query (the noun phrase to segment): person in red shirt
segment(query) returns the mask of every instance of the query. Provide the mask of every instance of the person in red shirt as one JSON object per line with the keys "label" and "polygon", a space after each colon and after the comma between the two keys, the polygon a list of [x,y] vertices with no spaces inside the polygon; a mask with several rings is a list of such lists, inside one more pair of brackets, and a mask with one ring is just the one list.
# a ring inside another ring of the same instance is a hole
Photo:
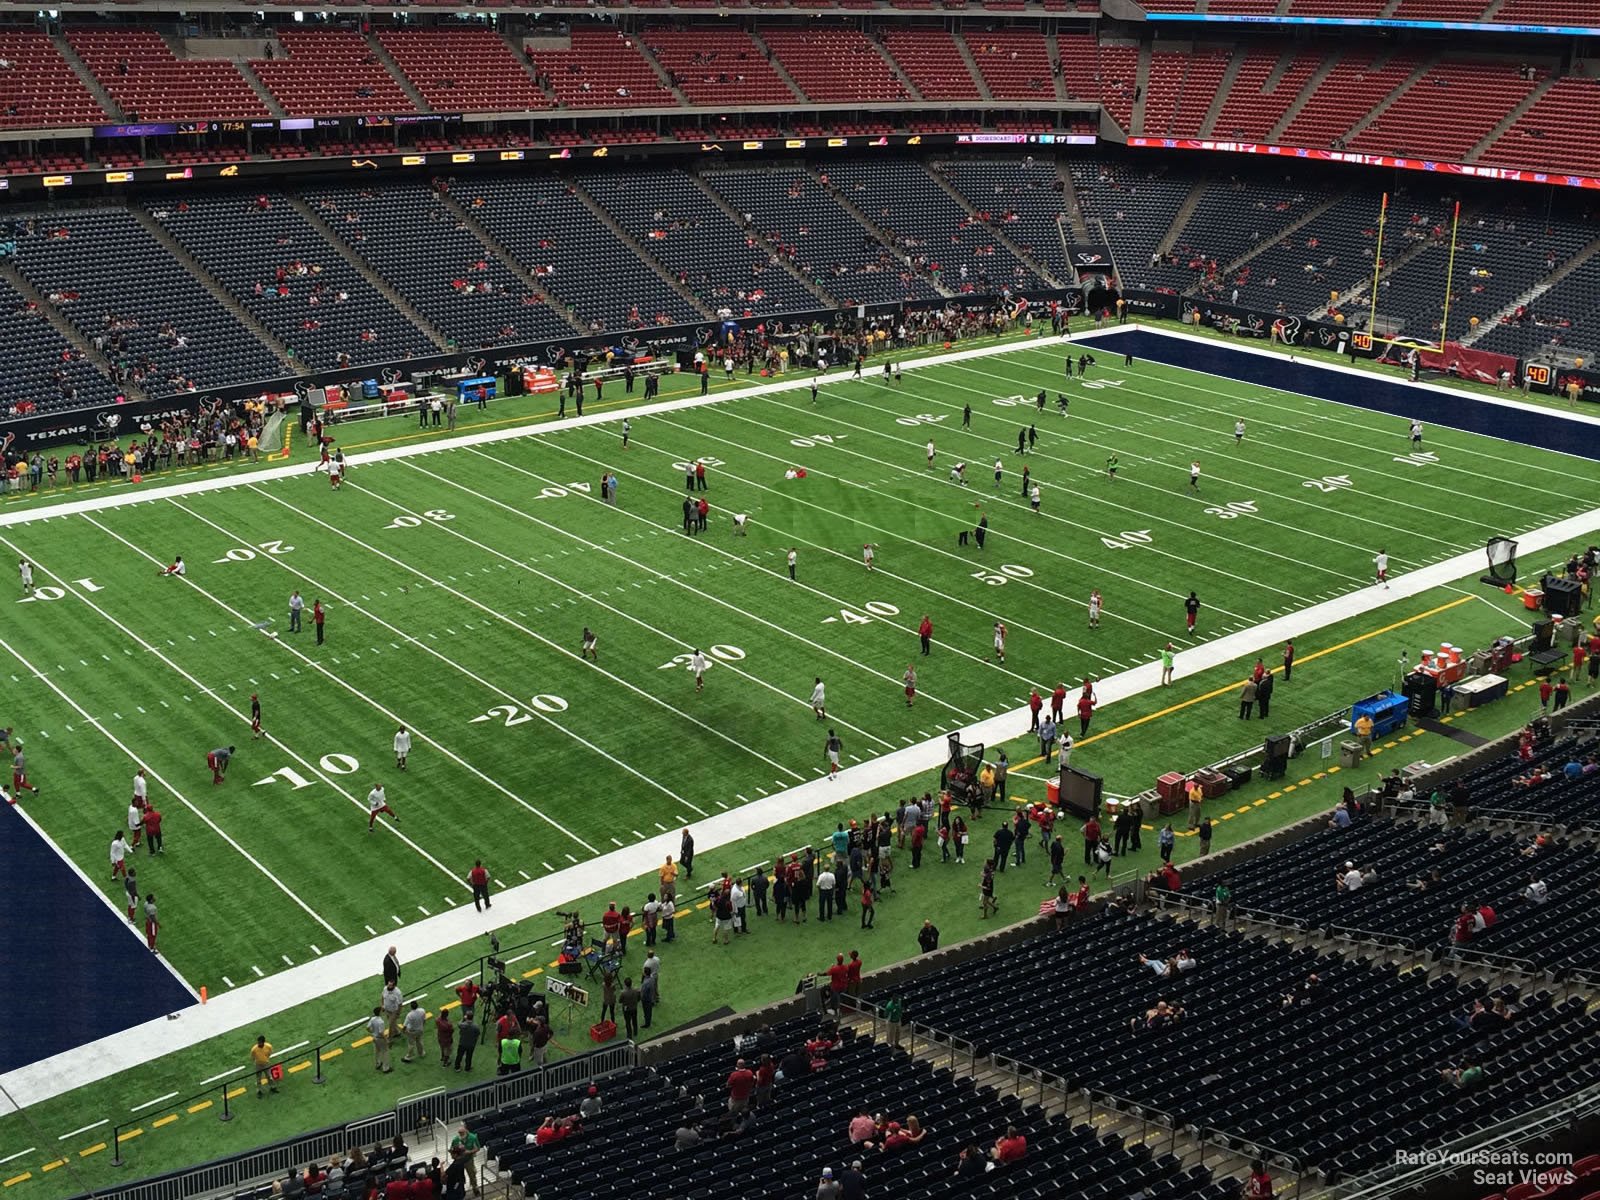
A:
{"label": "person in red shirt", "polygon": [[141,816],[149,855],[164,853],[162,829],[163,814],[150,803]]}
{"label": "person in red shirt", "polygon": [[1245,1200],[1273,1200],[1273,1180],[1267,1172],[1263,1161],[1259,1159],[1253,1161],[1250,1174],[1244,1194]]}
{"label": "person in red shirt", "polygon": [[1008,1128],[1005,1134],[995,1142],[992,1154],[994,1161],[1003,1165],[1019,1161],[1025,1156],[1027,1146],[1026,1138],[1013,1126]]}
{"label": "person in red shirt", "polygon": [[521,1031],[516,1017],[507,1010],[501,1014],[497,1021],[497,1031],[499,1040],[503,1041],[508,1038],[520,1036]]}
{"label": "person in red shirt", "polygon": [[709,504],[706,499],[702,498],[698,501],[697,508],[697,526],[700,531],[707,531],[708,524]]}
{"label": "person in red shirt", "polygon": [[1548,710],[1549,704],[1553,691],[1553,686],[1548,677],[1541,679],[1539,686],[1539,695],[1541,710],[1544,711]]}
{"label": "person in red shirt", "polygon": [[926,656],[931,653],[931,640],[933,633],[933,625],[929,616],[925,614],[922,618],[918,630],[922,655]]}
{"label": "person in red shirt", "polygon": [[1086,682],[1077,704],[1077,713],[1080,724],[1080,737],[1085,736],[1088,731],[1097,699],[1091,686]]}
{"label": "person in red shirt", "polygon": [[1090,886],[1085,876],[1080,875],[1078,891],[1071,897],[1071,906],[1075,909],[1081,909],[1088,903],[1090,895]]}
{"label": "person in red shirt", "polygon": [[1094,866],[1094,852],[1101,838],[1102,830],[1098,820],[1091,816],[1085,823],[1082,829],[1085,861],[1086,865]]}
{"label": "person in red shirt", "polygon": [[1255,682],[1259,684],[1266,673],[1263,661],[1259,656],[1253,667],[1251,679]]}
{"label": "person in red shirt", "polygon": [[[565,1140],[579,1128],[577,1118],[572,1116],[561,1118],[548,1116],[534,1135],[535,1144],[542,1147],[556,1144]],[[390,1188],[392,1193],[392,1182]]]}
{"label": "person in red shirt", "polygon": [[913,829],[911,837],[911,865],[912,869],[920,868],[921,859],[927,833],[926,823],[919,822]]}
{"label": "person in red shirt", "polygon": [[844,955],[839,953],[836,957],[836,962],[826,969],[826,973],[829,979],[829,999],[832,1007],[837,1012],[840,1007],[840,996],[848,989],[850,969],[845,963]]}
{"label": "person in red shirt", "polygon": [[858,951],[852,950],[849,954],[849,958],[846,964],[847,970],[847,989],[852,996],[859,996],[862,976],[862,965]]}
{"label": "person in red shirt", "polygon": [[470,1016],[475,1007],[476,1003],[481,991],[475,981],[469,979],[454,990],[459,999],[463,1016]]}
{"label": "person in red shirt", "polygon": [[478,911],[491,907],[488,889],[489,875],[481,860],[476,860],[468,878],[473,891],[474,909]]}
{"label": "person in red shirt", "polygon": [[325,612],[319,598],[314,600],[313,609],[313,618],[316,634],[316,643],[320,645],[324,643],[324,632]]}
{"label": "person in red shirt", "polygon": [[1051,708],[1052,718],[1058,725],[1062,719],[1066,694],[1066,684],[1060,683],[1051,695]]}
{"label": "person in red shirt", "polygon": [[756,1071],[756,1104],[758,1108],[768,1107],[771,1103],[777,1069],[777,1065],[771,1055],[765,1055]]}
{"label": "person in red shirt", "polygon": [[756,1086],[756,1075],[748,1067],[745,1059],[741,1058],[736,1061],[736,1066],[727,1079],[728,1111],[734,1113],[742,1111],[748,1106],[751,1095]]}
{"label": "person in red shirt", "polygon": [[620,913],[616,910],[615,902],[611,902],[607,910],[602,917],[602,927],[607,940],[611,940],[616,937],[621,918]]}
{"label": "person in red shirt", "polygon": [[1036,689],[1031,692],[1028,703],[1031,715],[1030,732],[1036,732],[1039,727],[1039,719],[1044,702]]}
{"label": "person in red shirt", "polygon": [[1580,642],[1573,646],[1573,655],[1572,676],[1575,680],[1579,676],[1588,652],[1584,644]]}

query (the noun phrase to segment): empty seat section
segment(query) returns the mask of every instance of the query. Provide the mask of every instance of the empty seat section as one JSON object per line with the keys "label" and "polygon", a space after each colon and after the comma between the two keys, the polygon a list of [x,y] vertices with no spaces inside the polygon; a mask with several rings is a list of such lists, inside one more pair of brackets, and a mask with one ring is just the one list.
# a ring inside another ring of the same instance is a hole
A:
{"label": "empty seat section", "polygon": [[802,28],[776,27],[762,31],[762,37],[778,61],[812,101],[901,100],[908,98],[906,89],[870,40],[858,30],[812,23]]}
{"label": "empty seat section", "polygon": [[1248,50],[1211,131],[1214,137],[1228,139],[1267,140],[1286,111],[1296,100],[1322,60],[1320,56],[1308,53],[1295,54],[1285,67],[1277,49]]}
{"label": "empty seat section", "polygon": [[585,176],[580,185],[627,230],[644,245],[667,272],[692,291],[708,309],[736,316],[813,309],[818,302],[762,246],[713,205],[689,176],[673,169]]}
{"label": "empty seat section", "polygon": [[693,321],[700,315],[645,264],[640,262],[635,252],[578,200],[565,180],[550,176],[462,180],[452,193],[495,238],[515,255],[520,264],[538,277],[546,292],[566,303],[582,323],[598,332]]}
{"label": "empty seat section", "polygon": [[752,37],[743,30],[727,28],[694,27],[690,28],[650,28],[641,35],[653,54],[691,104],[725,109],[742,104],[793,104],[798,98],[786,82],[778,75]]}
{"label": "empty seat section", "polygon": [[1198,134],[1232,55],[1228,50],[1206,49],[1193,52],[1152,54],[1145,103],[1144,133],[1159,136]]}
{"label": "empty seat section", "polygon": [[160,34],[148,29],[104,29],[96,27],[70,30],[66,40],[130,121],[146,121],[269,116],[266,106],[249,85],[234,62],[222,60],[180,59]]}
{"label": "empty seat section", "polygon": [[331,30],[327,31],[287,31],[278,35],[287,56],[251,63],[253,69],[285,111],[293,115],[401,114],[416,111],[416,106],[359,32]]}
{"label": "empty seat section", "polygon": [[1040,31],[1015,29],[985,30],[963,29],[963,35],[969,51],[989,90],[996,99],[1017,100],[1053,100],[1056,95],[1050,48],[1044,34]]}
{"label": "empty seat section", "polygon": [[545,109],[553,103],[539,88],[514,52],[495,31],[480,29],[405,30],[390,29],[377,34],[382,45],[392,55],[408,79],[434,109],[443,112],[518,112]]}
{"label": "empty seat section", "polygon": [[997,160],[955,159],[938,164],[937,169],[980,214],[984,214],[1036,261],[1064,280],[1071,278],[1059,222],[1063,215],[1062,182],[1053,159],[1010,158]]}
{"label": "empty seat section", "polygon": [[280,376],[287,373],[274,354],[228,311],[124,210],[74,212],[37,221],[31,231],[18,238],[17,265],[38,292],[66,297],[59,310],[88,341],[103,339],[108,357],[122,367],[132,381],[152,395]]}
{"label": "empty seat section", "polygon": [[[20,403],[30,403],[40,412],[108,402],[116,394],[109,379],[88,356],[68,342],[47,320],[45,314],[34,307],[8,283],[0,279],[0,340],[8,351],[0,359],[0,417],[9,413]],[[44,301],[60,311],[82,304],[81,296],[57,291]]]}
{"label": "empty seat section", "polygon": [[796,267],[842,303],[888,302],[934,296],[935,291],[829,195],[821,183],[798,167],[781,167],[772,169],[724,170],[706,173],[706,180],[767,239],[782,248]]}
{"label": "empty seat section", "polygon": [[898,28],[890,24],[883,31],[884,45],[921,95],[928,100],[975,100],[980,98],[980,92],[952,34],[943,28]]}
{"label": "empty seat section", "polygon": [[9,68],[0,72],[0,126],[19,128],[102,124],[110,119],[48,37],[40,33],[4,29],[0,34],[0,57],[10,63]]}
{"label": "empty seat section", "polygon": [[1532,91],[1536,84],[1521,77],[1511,62],[1478,62],[1440,61],[1396,99],[1373,123],[1349,140],[1350,149],[1409,156],[1424,156],[1459,161]]}
{"label": "empty seat section", "polygon": [[1077,198],[1092,233],[1098,234],[1102,225],[1125,286],[1178,289],[1190,280],[1190,273],[1171,270],[1152,261],[1156,249],[1169,232],[1180,208],[1195,184],[1189,177],[1173,177],[1161,170],[1135,171],[1123,165],[1076,159],[1069,164]]}
{"label": "empty seat section", "polygon": [[334,369],[343,353],[355,365],[431,353],[438,348],[335,250],[283,195],[268,195],[197,197],[155,214],[166,229],[259,321],[295,353],[296,361],[315,369]]}
{"label": "empty seat section", "polygon": [[348,188],[317,190],[306,198],[355,254],[460,348],[479,348],[491,345],[558,338],[571,332],[571,326],[509,267],[491,252],[432,190],[419,183],[399,183],[375,190]]}
{"label": "empty seat section", "polygon": [[1406,79],[1416,66],[1411,60],[1381,62],[1386,53],[1359,52],[1347,52],[1310,95],[1305,105],[1276,140],[1284,145],[1326,147],[1344,135]]}
{"label": "empty seat section", "polygon": [[611,28],[573,28],[568,50],[529,49],[529,58],[563,108],[620,108],[677,106],[677,102],[668,88],[663,85],[634,42],[633,36]]}
{"label": "empty seat section", "polygon": [[1593,174],[1600,159],[1600,123],[1594,119],[1600,108],[1600,79],[1574,76],[1556,80],[1477,160],[1482,163],[1526,169],[1543,169]]}

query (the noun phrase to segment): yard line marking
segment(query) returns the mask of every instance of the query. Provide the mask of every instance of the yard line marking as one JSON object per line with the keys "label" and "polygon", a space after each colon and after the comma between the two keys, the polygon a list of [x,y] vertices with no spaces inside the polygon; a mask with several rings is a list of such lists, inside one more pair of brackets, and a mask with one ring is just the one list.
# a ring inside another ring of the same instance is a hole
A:
{"label": "yard line marking", "polygon": [[135,1113],[162,1103],[177,1097],[179,1092],[171,1092],[169,1093],[138,1105],[131,1107],[129,1111]]}
{"label": "yard line marking", "polygon": [[222,980],[227,987],[232,988],[236,986],[228,976],[222,976]]}
{"label": "yard line marking", "polygon": [[199,1086],[204,1087],[220,1082],[240,1073],[251,1069],[248,1064],[242,1064],[231,1068],[221,1073],[200,1081]]}
{"label": "yard line marking", "polygon": [[[501,784],[418,728],[415,722],[402,719],[377,702],[330,673],[329,677],[399,724],[404,724],[415,734],[486,783],[591,853],[598,853],[595,847],[547,814]],[[664,785],[603,749],[583,736],[530,707],[530,714],[648,785],[676,800],[695,808]],[[503,699],[523,704],[518,697],[470,671],[449,657],[431,649],[410,635],[367,610],[352,604],[363,615],[425,652],[439,659]],[[433,582],[422,572],[399,559],[380,550],[259,488],[253,488],[256,492],[282,505],[298,515],[420,577],[427,582]],[[453,593],[494,615],[493,611],[461,593]],[[332,588],[322,587],[323,594],[339,596]],[[367,495],[376,495],[365,489],[357,489]],[[293,572],[293,568],[281,563],[283,569]],[[402,506],[384,501],[404,511]]]}
{"label": "yard line marking", "polygon": [[[542,952],[537,950],[533,950],[504,960],[508,965],[517,963]],[[559,939],[549,944],[553,946],[558,946],[564,943]]]}
{"label": "yard line marking", "polygon": [[[366,812],[365,804],[327,771],[320,769],[276,735],[266,734],[267,740],[301,764],[309,772],[341,794],[359,811]],[[464,880],[457,876],[428,852],[390,824],[384,827],[390,834],[400,839],[463,888],[467,886]],[[161,561],[91,516],[85,514],[83,519],[146,559],[161,567]],[[181,578],[192,590],[223,610],[239,616],[230,606],[187,577]],[[339,676],[280,639],[277,643],[310,665],[314,666],[328,678],[341,682]],[[136,641],[144,641],[119,621],[102,610],[84,595],[79,597]],[[200,686],[199,680],[152,648],[175,671],[204,691],[210,691]],[[220,705],[248,724],[249,718],[245,712],[234,708],[215,693],[211,693]],[[200,514],[189,512],[197,519],[230,537],[235,536]],[[171,504],[181,511],[190,512],[175,502]],[[329,926],[343,944],[349,943]],[[395,718],[400,725],[406,723]]]}
{"label": "yard line marking", "polygon": [[296,964],[285,954],[279,955],[288,966],[292,967]]}
{"label": "yard line marking", "polygon": [[424,916],[428,916],[431,915],[428,909],[423,906],[419,904],[416,906],[419,911],[423,913]]}
{"label": "yard line marking", "polygon": [[399,916],[391,914],[391,918],[397,926],[403,927],[404,921]]}
{"label": "yard line marking", "polygon": [[564,856],[572,863],[576,864],[578,861],[574,856],[567,852]]}
{"label": "yard line marking", "polygon": [[[590,600],[628,621],[662,637],[681,650],[692,649],[689,643],[645,622],[628,611],[594,600],[593,596],[508,554],[478,541],[450,525],[434,522],[436,528],[502,559],[511,565],[575,594],[570,600],[576,604],[578,596]],[[441,476],[419,468],[423,474],[466,492],[479,499],[556,533],[560,533],[640,570],[651,572],[651,569],[550,524],[522,510]],[[746,743],[691,715],[689,720],[712,735],[798,780],[802,777],[789,768]],[[671,712],[680,721],[685,715],[682,710],[652,693],[645,691],[607,671],[601,671],[609,678]],[[792,703],[804,703],[800,699],[730,663],[722,663],[731,673],[755,683]],[[569,659],[573,657],[570,650],[490,609],[484,608],[489,614],[546,644]],[[359,489],[403,512],[411,511],[403,505],[368,489]],[[743,611],[714,597],[704,596],[720,606],[739,612]],[[485,607],[470,597],[462,597],[479,608]],[[864,736],[873,736],[866,731],[846,725]],[[701,811],[695,805],[684,801],[692,810]],[[499,465],[510,465],[493,458]]]}
{"label": "yard line marking", "polygon": [[[834,658],[852,668],[863,671],[878,679],[898,683],[898,678],[877,670],[840,651],[813,641],[776,623],[711,594],[680,584],[702,601],[709,601],[717,606],[739,614],[745,618]],[[412,465],[412,469],[523,518],[556,534],[567,537],[660,579],[671,582],[671,575],[603,548],[570,531],[544,521],[529,513],[420,467]],[[804,697],[790,694],[730,664],[723,664],[736,674],[784,697],[792,702],[808,706]],[[546,477],[494,456],[471,450],[469,452],[517,473],[549,483]],[[976,719],[961,708],[930,694],[926,694],[928,699],[969,720]],[[653,628],[625,611],[611,609],[620,616],[646,628]],[[874,740],[883,741],[868,731],[843,722],[836,722]],[[816,595],[828,598],[830,602],[846,603],[806,585],[800,585]],[[466,540],[472,540],[448,526],[440,527]],[[557,579],[551,579],[557,584],[582,593]],[[717,553],[729,554],[716,547],[707,547]],[[775,575],[776,573],[757,567],[765,573]],[[591,498],[596,503],[603,503],[596,498]],[[681,641],[673,637],[674,642]]]}
{"label": "yard line marking", "polygon": [[[51,680],[46,679],[45,684],[91,724],[135,765],[144,765],[152,779],[167,790],[243,858],[270,880],[299,907],[326,929],[343,944],[349,944],[346,939],[241,845],[224,831],[178,789],[145,763],[144,757],[136,754],[85,709],[70,695]],[[78,597],[71,585],[33,559],[35,568]],[[0,647],[25,664],[27,660],[8,643],[0,638]],[[16,547],[6,539],[0,538],[13,553],[19,553]],[[104,896],[103,891],[97,885],[95,893]]]}
{"label": "yard line marking", "polygon": [[[554,871],[555,869],[550,863],[542,861],[542,866],[548,871]],[[664,829],[666,827],[661,827]]]}
{"label": "yard line marking", "polygon": [[730,808],[723,800],[718,799],[714,801],[720,809],[726,811]]}
{"label": "yard line marking", "polygon": [[643,840],[646,836],[645,834],[637,830],[632,831],[636,838]]}
{"label": "yard line marking", "polygon": [[264,978],[264,973],[257,965],[252,965],[251,970],[260,978]]}
{"label": "yard line marking", "polygon": [[323,952],[314,944],[309,944],[311,950],[318,956],[322,956]]}
{"label": "yard line marking", "polygon": [[369,934],[373,936],[377,936],[377,931],[369,924],[364,926],[364,927]]}
{"label": "yard line marking", "polygon": [[610,840],[618,847],[623,847],[624,843],[619,839],[614,836],[612,836]]}
{"label": "yard line marking", "polygon": [[272,1057],[275,1058],[285,1056],[311,1044],[308,1040],[303,1040],[293,1045],[283,1049],[274,1051]]}
{"label": "yard line marking", "polygon": [[[519,869],[518,873],[524,880],[531,880],[532,876],[527,871]],[[547,868],[548,870],[548,864],[546,864]]]}
{"label": "yard line marking", "polygon": [[36,1147],[29,1147],[24,1150],[12,1154],[0,1159],[0,1164],[8,1163],[27,1154],[35,1152]]}
{"label": "yard line marking", "polygon": [[[106,1118],[59,1136],[57,1141],[66,1140],[108,1124],[110,1119]],[[236,1070],[244,1068],[236,1068]]]}

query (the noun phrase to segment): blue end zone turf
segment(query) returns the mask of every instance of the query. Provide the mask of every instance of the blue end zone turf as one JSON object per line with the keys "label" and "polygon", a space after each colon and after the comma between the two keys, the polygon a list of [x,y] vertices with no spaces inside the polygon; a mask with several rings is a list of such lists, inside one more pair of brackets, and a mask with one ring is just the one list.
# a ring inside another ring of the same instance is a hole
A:
{"label": "blue end zone turf", "polygon": [[[1356,375],[1287,360],[1286,355],[1251,354],[1224,344],[1211,345],[1163,335],[1159,332],[1127,331],[1085,334],[1073,342],[1103,349],[1108,355],[1105,366],[1116,365],[1109,357],[1131,351],[1137,359],[1205,372],[1233,380],[1293,392],[1392,415],[1593,459],[1600,460],[1600,425],[1568,420],[1521,405],[1488,403],[1467,393],[1449,394],[1367,374]],[[1403,440],[1406,430],[1397,426],[1397,437]]]}
{"label": "blue end zone turf", "polygon": [[0,892],[6,911],[0,926],[0,1009],[9,1015],[8,1034],[0,1040],[0,1073],[14,1069],[197,1003],[192,995],[144,945],[141,926],[137,935],[80,877],[12,806],[0,801]]}

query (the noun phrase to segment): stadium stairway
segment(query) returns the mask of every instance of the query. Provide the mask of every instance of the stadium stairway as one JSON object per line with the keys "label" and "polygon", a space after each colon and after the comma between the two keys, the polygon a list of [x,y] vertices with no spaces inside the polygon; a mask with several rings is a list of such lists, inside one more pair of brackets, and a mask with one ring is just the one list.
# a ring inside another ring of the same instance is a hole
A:
{"label": "stadium stairway", "polygon": [[908,97],[919,101],[923,100],[922,94],[908,74],[896,60],[883,41],[881,33],[868,34],[868,39],[886,64],[889,70],[905,89]]}
{"label": "stadium stairway", "polygon": [[1275,143],[1281,141],[1283,134],[1299,116],[1318,89],[1339,64],[1341,55],[1333,50],[1318,66],[1306,82],[1300,92],[1282,112],[1269,132],[1267,141]]}
{"label": "stadium stairway", "polygon": [[986,103],[994,103],[994,95],[976,62],[965,37],[956,36],[952,38],[960,57],[977,85],[980,95]]}
{"label": "stadium stairway", "polygon": [[287,201],[322,237],[329,247],[367,282],[377,292],[442,351],[449,347],[450,339],[411,305],[405,297],[384,280],[329,227],[323,217],[298,194],[286,194]]}
{"label": "stadium stairway", "polygon": [[1564,77],[1558,71],[1551,71],[1491,129],[1488,134],[1472,147],[1464,156],[1463,162],[1475,162],[1503,135],[1507,132]]}
{"label": "stadium stairway", "polygon": [[895,245],[895,239],[846,196],[843,190],[832,186],[815,167],[808,164],[806,168],[807,173],[824,192],[879,242],[890,249],[892,255],[914,273],[921,277],[942,296],[949,297],[956,294],[941,282],[914,268],[905,253]]}
{"label": "stadium stairway", "polygon": [[760,35],[759,31],[752,29],[749,34],[751,42],[761,51],[772,70],[798,97],[807,98],[807,94]]}
{"label": "stadium stairway", "polygon": [[566,180],[572,190],[572,195],[634,255],[640,265],[647,268],[696,312],[709,319],[713,314],[693,291],[670,274],[637,238],[614,218],[583,186],[581,177],[571,177]]}
{"label": "stadium stairway", "polygon": [[1324,199],[1287,226],[1274,231],[1270,236],[1264,236],[1248,251],[1222,267],[1220,273],[1224,280],[1234,276],[1238,270],[1258,255],[1278,244],[1305,226],[1318,219],[1343,199],[1349,193],[1341,191]]}
{"label": "stadium stairway", "polygon": [[1592,241],[1577,253],[1558,265],[1553,272],[1513,299],[1500,310],[1481,323],[1479,327],[1458,339],[1463,345],[1472,346],[1523,305],[1533,307],[1533,302],[1590,261],[1600,252],[1600,237]]}
{"label": "stadium stairway", "polygon": [[273,353],[288,373],[301,373],[306,369],[292,354],[283,342],[263,325],[217,280],[199,262],[142,204],[129,205],[128,212],[180,267],[194,277],[213,299]]}
{"label": "stadium stairway", "polygon": [[671,75],[658,58],[645,37],[641,36],[635,40],[635,46],[639,54],[655,74],[661,86],[671,94],[678,105],[688,108],[694,106],[680,87],[673,83]]}
{"label": "stadium stairway", "polygon": [[[772,256],[775,261],[825,307],[837,307],[841,302],[792,264],[787,255],[783,254],[767,237],[752,227],[747,230],[748,235]],[[745,217],[708,182],[696,169],[688,168],[685,173],[711,203],[726,215],[738,227],[745,228]]]}
{"label": "stadium stairway", "polygon": [[[1408,264],[1430,250],[1434,244],[1427,240],[1416,240],[1404,246],[1398,255],[1385,254],[1385,263],[1378,277],[1379,284],[1393,276]],[[1368,274],[1359,283],[1342,291],[1338,303],[1346,307],[1369,298],[1372,287],[1372,277]],[[1320,305],[1309,314],[1313,319],[1319,320],[1327,318],[1330,305],[1325,303]],[[1464,211],[1462,215],[1464,223],[1469,214]]]}
{"label": "stadium stairway", "polygon": [[1432,70],[1443,55],[1434,54],[1420,59],[1413,70],[1402,83],[1369,109],[1363,117],[1338,136],[1347,144],[1369,127],[1376,123],[1390,107]]}
{"label": "stadium stairway", "polygon": [[541,284],[537,276],[527,269],[508,248],[462,206],[448,190],[436,190],[435,194],[443,206],[458,217],[467,231],[535,294],[541,296],[551,312],[558,314],[575,333],[588,333],[573,314],[566,303],[551,295]]}
{"label": "stadium stairway", "polygon": [[1091,238],[1084,218],[1082,206],[1066,159],[1058,158],[1056,163],[1058,175],[1062,183],[1063,208],[1073,237],[1080,246],[1090,244]]}
{"label": "stadium stairway", "polygon": [[1222,76],[1216,87],[1197,129],[1198,136],[1207,137],[1211,135],[1217,119],[1227,101],[1249,51],[1247,47],[1238,47],[1234,52],[1226,66]]}
{"label": "stadium stairway", "polygon": [[90,70],[87,65],[61,33],[51,35],[50,40],[58,54],[67,62],[78,79],[113,121],[126,121],[126,115]]}
{"label": "stadium stairway", "polygon": [[[32,303],[49,324],[69,345],[83,353],[87,362],[92,365],[95,372],[105,378],[110,388],[109,377],[103,368],[107,361],[61,313],[57,306],[49,302],[19,270],[13,258],[0,261],[0,279],[7,283],[25,300]],[[130,399],[140,401],[149,399],[149,395],[130,378],[118,389]]]}
{"label": "stadium stairway", "polygon": [[1174,216],[1167,233],[1157,245],[1155,252],[1163,256],[1167,255],[1178,242],[1206,191],[1212,185],[1210,181],[1202,180],[1196,182]]}
{"label": "stadium stairway", "polygon": [[[1040,277],[1054,287],[1065,287],[1066,281],[1058,279],[1055,273],[1048,269],[1041,260],[1034,257],[1006,233],[1001,224],[990,224],[985,226],[996,240]],[[978,211],[935,165],[928,164],[925,168],[936,184],[958,204],[964,212],[976,218]]]}
{"label": "stadium stairway", "polygon": [[421,92],[411,80],[391,53],[373,33],[367,33],[364,40],[367,46],[376,59],[401,87],[418,112],[426,113],[435,111]]}

